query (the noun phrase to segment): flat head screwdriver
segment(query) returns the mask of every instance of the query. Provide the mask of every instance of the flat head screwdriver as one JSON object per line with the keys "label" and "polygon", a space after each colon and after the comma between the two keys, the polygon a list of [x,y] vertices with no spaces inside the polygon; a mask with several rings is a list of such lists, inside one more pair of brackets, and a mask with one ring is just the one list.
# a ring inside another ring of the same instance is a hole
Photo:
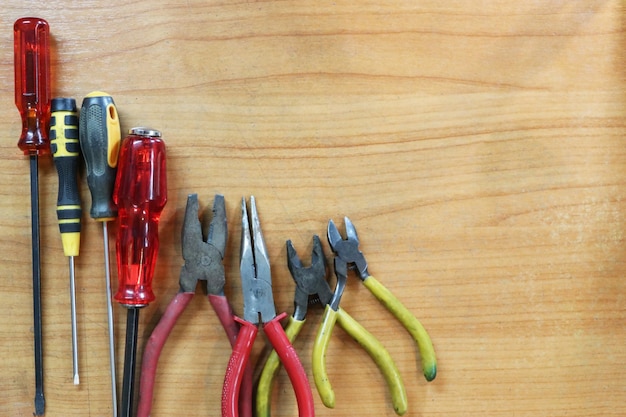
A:
{"label": "flat head screwdriver", "polygon": [[79,122],[79,137],[83,155],[86,165],[87,182],[90,190],[92,201],[90,214],[93,219],[102,223],[103,229],[104,251],[104,259],[109,339],[109,353],[113,417],[117,417],[117,399],[115,353],[114,332],[108,234],[108,222],[117,218],[117,208],[112,200],[113,190],[115,183],[121,134],[118,114],[112,97],[104,92],[97,91],[89,94],[83,99]]}
{"label": "flat head screwdriver", "polygon": [[75,272],[74,257],[79,255],[82,210],[78,184],[78,173],[80,153],[80,147],[78,137],[78,116],[75,99],[69,98],[54,98],[51,103],[50,135],[51,148],[55,165],[59,176],[59,183],[57,205],[57,215],[64,253],[69,259],[72,344],[73,372],[73,381],[75,385],[79,384],[78,347],[76,308]]}
{"label": "flat head screwdriver", "polygon": [[34,340],[35,382],[35,416],[44,415],[45,405],[43,377],[42,326],[41,319],[41,279],[40,256],[39,205],[38,169],[38,156],[50,153],[48,130],[50,114],[49,24],[43,19],[34,17],[25,17],[17,20],[14,24],[15,102],[22,119],[22,130],[18,145],[20,150],[30,157],[31,226],[33,286]]}
{"label": "flat head screwdriver", "polygon": [[133,411],[134,381],[138,327],[139,309],[146,306],[156,298],[152,290],[152,280],[159,247],[158,226],[161,213],[167,201],[166,164],[165,145],[161,138],[161,132],[147,128],[133,128],[122,143],[119,158],[119,164],[113,197],[119,212],[119,223],[116,248],[119,287],[114,299],[128,309],[127,319],[121,414],[122,417],[130,417]]}

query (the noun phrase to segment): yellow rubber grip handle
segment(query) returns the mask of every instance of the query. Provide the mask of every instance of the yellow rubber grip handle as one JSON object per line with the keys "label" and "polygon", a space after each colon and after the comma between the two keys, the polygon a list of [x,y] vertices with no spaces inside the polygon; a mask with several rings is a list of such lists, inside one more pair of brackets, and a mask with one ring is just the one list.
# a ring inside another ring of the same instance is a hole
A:
{"label": "yellow rubber grip handle", "polygon": [[[275,376],[280,368],[281,363],[275,350],[273,350],[268,357],[261,374],[259,380],[257,387],[256,404],[256,417],[270,417],[271,413],[271,393],[272,383]],[[290,316],[287,325],[285,329],[285,333],[289,341],[292,342],[296,339],[306,320],[297,320]]]}
{"label": "yellow rubber grip handle", "polygon": [[436,378],[437,370],[437,366],[435,352],[430,337],[423,326],[419,321],[391,292],[372,276],[368,276],[363,282],[366,287],[402,324],[411,335],[417,344],[420,352],[423,374],[427,381],[431,381]]}
{"label": "yellow rubber grip handle", "polygon": [[324,405],[329,408],[334,408],[335,404],[335,395],[329,380],[326,369],[326,354],[332,331],[337,320],[337,313],[328,305],[326,305],[325,311],[318,331],[315,340],[313,347],[312,365],[315,384],[321,399]]}
{"label": "yellow rubber grip handle", "polygon": [[395,363],[386,349],[374,336],[346,312],[340,307],[337,312],[337,322],[354,340],[358,342],[369,355],[376,364],[382,373],[389,387],[392,400],[393,407],[396,413],[401,416],[405,414],[407,410],[408,404],[406,391],[399,371]]}

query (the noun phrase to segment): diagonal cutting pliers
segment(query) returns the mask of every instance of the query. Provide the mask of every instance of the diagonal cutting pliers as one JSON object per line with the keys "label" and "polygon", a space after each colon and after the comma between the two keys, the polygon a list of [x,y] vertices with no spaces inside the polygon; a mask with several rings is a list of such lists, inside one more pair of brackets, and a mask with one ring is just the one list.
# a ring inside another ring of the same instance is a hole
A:
{"label": "diagonal cutting pliers", "polygon": [[369,274],[367,262],[363,254],[359,249],[359,241],[356,229],[348,217],[344,217],[344,222],[347,239],[344,239],[333,221],[329,220],[327,231],[329,244],[335,255],[334,261],[335,271],[338,280],[344,280],[349,267],[353,268],[367,289],[392,313],[411,335],[418,346],[422,363],[422,369],[424,377],[428,381],[435,379],[437,372],[437,364],[434,349],[430,337],[421,323],[390,291],[377,280]]}
{"label": "diagonal cutting pliers", "polygon": [[[194,296],[198,281],[206,281],[209,302],[215,311],[227,335],[232,346],[235,342],[239,331],[239,326],[233,319],[232,309],[224,294],[225,275],[223,261],[227,238],[227,223],[224,197],[220,195],[215,196],[212,216],[206,241],[203,237],[202,225],[199,219],[199,206],[197,194],[188,195],[182,233],[182,254],[185,262],[181,269],[179,280],[179,290],[167,307],[164,314],[150,336],[144,351],[142,363],[138,417],[148,417],[151,410],[157,363],[163,347],[174,325]],[[252,372],[248,368],[241,389],[241,398],[240,407],[242,416],[252,417],[251,401],[252,397]]]}
{"label": "diagonal cutting pliers", "polygon": [[[343,284],[334,294],[326,280],[326,263],[319,237],[314,234],[310,267],[304,267],[291,241],[287,241],[287,264],[296,285],[294,301],[295,307],[294,313],[290,318],[285,331],[292,342],[298,335],[306,320],[308,305],[321,304],[332,311],[325,316],[330,317],[340,325],[354,340],[360,344],[372,358],[383,374],[390,388],[394,408],[399,415],[405,414],[407,407],[407,400],[405,388],[396,365],[386,349],[378,340],[344,310],[338,306],[337,298],[335,311],[330,306],[335,294],[343,292]],[[276,353],[272,352],[267,359],[259,380],[256,395],[256,417],[269,417],[272,381],[280,366]],[[334,393],[329,383],[317,388],[324,404],[328,407],[334,407]],[[318,347],[313,349],[322,355],[321,346],[325,352],[332,327],[325,327],[325,337],[317,343]],[[314,376],[321,373],[320,366],[325,367],[323,356],[318,357],[314,356],[313,367]]]}
{"label": "diagonal cutting pliers", "polygon": [[248,362],[254,341],[258,332],[258,327],[261,322],[264,331],[286,369],[294,389],[300,417],[314,417],[314,404],[310,387],[306,373],[298,356],[281,325],[280,320],[287,316],[285,312],[277,316],[273,299],[270,263],[260,225],[255,200],[252,196],[250,200],[251,211],[249,219],[245,199],[242,199],[242,230],[240,260],[240,272],[242,285],[244,308],[243,318],[235,317],[234,319],[241,324],[240,332],[227,367],[222,394],[222,417],[237,417],[237,403],[242,376]]}

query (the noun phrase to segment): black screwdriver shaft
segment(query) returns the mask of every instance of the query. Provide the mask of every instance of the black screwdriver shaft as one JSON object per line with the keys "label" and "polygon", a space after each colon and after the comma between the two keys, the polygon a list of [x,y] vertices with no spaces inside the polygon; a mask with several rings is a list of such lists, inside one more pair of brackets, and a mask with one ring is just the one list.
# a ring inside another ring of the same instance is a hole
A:
{"label": "black screwdriver shaft", "polygon": [[127,314],[126,334],[125,345],[125,352],[121,406],[120,417],[132,417],[134,389],[135,369],[137,345],[139,317],[139,308],[129,306]]}
{"label": "black screwdriver shaft", "polygon": [[43,416],[45,408],[45,403],[43,381],[43,362],[42,339],[41,287],[40,251],[39,210],[38,171],[38,159],[37,155],[30,155],[30,178],[31,200],[31,227],[33,286],[34,335],[35,386],[35,416]]}

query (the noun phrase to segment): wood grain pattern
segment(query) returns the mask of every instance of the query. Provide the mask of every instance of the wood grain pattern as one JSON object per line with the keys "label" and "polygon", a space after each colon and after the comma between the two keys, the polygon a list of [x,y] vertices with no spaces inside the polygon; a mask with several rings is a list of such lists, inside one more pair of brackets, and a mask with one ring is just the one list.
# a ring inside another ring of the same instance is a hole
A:
{"label": "wood grain pattern", "polygon": [[[624,368],[626,189],[624,19],[624,2],[314,1],[135,1],[29,2],[6,0],[0,12],[0,147],[0,258],[2,262],[0,340],[0,416],[31,416],[34,392],[28,164],[16,147],[20,124],[13,102],[13,59],[11,26],[18,17],[35,14],[48,20],[53,34],[53,95],[78,98],[98,89],[114,96],[124,129],[145,124],[161,130],[168,147],[169,201],[161,220],[161,248],[154,283],[157,300],[141,313],[140,350],[177,288],[181,263],[180,232],[187,193],[199,193],[202,207],[209,207],[214,193],[225,194],[229,219],[226,291],[237,313],[242,311],[238,279],[239,203],[241,196],[255,194],[271,259],[277,309],[292,312],[293,285],[286,267],[284,241],[291,238],[301,254],[310,250],[312,233],[324,235],[327,221],[348,215],[358,229],[371,273],[397,295],[428,329],[438,354],[440,374],[433,383],[424,382],[413,341],[356,279],[350,280],[341,305],[382,341],[400,368],[407,387],[410,416],[621,416],[626,414]],[[52,162],[43,158],[40,163],[46,416],[111,416],[101,227],[84,214],[81,254],[76,260],[81,386],[72,386],[68,271],[58,234],[55,213],[57,178]],[[174,330],[160,358],[152,417],[219,415],[221,389],[230,346],[201,289]],[[315,393],[317,415],[394,416],[389,394],[373,361],[338,327],[331,340],[328,370],[337,398],[336,410],[325,409]],[[272,412],[278,417],[298,413],[289,381],[283,370],[276,381]],[[322,311],[313,309],[296,345],[312,382],[310,351]],[[119,375],[122,368],[125,311],[115,305]],[[268,351],[265,338],[258,339],[254,359],[262,360]],[[90,195],[83,181],[81,190],[87,207]]]}

